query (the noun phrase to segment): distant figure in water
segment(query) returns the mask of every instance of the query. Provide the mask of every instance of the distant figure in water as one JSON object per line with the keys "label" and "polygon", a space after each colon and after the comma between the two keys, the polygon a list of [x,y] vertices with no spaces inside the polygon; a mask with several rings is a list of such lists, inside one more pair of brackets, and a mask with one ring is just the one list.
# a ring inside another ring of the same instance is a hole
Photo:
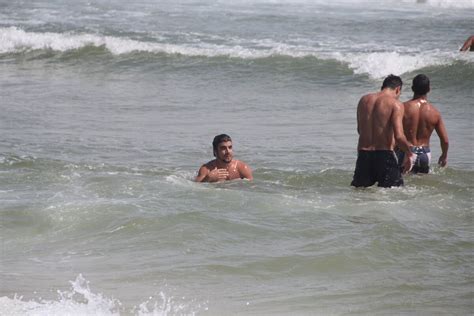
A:
{"label": "distant figure in water", "polygon": [[233,159],[233,152],[232,139],[227,134],[220,134],[215,137],[212,143],[213,147],[213,154],[217,158],[201,166],[195,179],[196,182],[214,182],[237,179],[245,179],[252,180],[253,178],[252,171],[248,165],[241,161]]}
{"label": "distant figure in water", "polygon": [[471,35],[465,42],[461,48],[460,51],[474,51],[474,35]]}
{"label": "distant figure in water", "polygon": [[[428,173],[431,160],[430,143],[430,137],[434,129],[437,132],[440,142],[442,153],[438,161],[439,165],[443,167],[447,164],[448,149],[449,145],[447,131],[440,113],[427,99],[427,95],[430,90],[430,80],[425,74],[419,74],[413,79],[412,90],[414,94],[412,99],[404,103],[404,114],[403,121],[404,133],[409,141],[415,146],[410,149],[417,156],[412,171],[414,173]],[[404,152],[396,151],[400,161],[404,158]]]}
{"label": "distant figure in water", "polygon": [[395,144],[405,152],[407,157],[403,165],[408,172],[411,168],[412,160],[415,156],[410,150],[410,146],[403,132],[403,104],[398,100],[401,93],[402,85],[401,77],[390,75],[383,82],[381,92],[371,93],[363,96],[360,100],[357,109],[357,130],[359,134],[358,147],[358,155],[353,180],[351,185],[357,187],[366,187],[371,186],[377,182],[379,187],[386,187],[399,186],[403,185],[403,181],[397,157],[394,151]]}

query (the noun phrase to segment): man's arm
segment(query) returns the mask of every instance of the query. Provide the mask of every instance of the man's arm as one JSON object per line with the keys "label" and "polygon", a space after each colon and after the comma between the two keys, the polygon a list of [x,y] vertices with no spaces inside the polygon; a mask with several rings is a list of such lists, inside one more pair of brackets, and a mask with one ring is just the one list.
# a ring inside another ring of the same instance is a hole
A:
{"label": "man's arm", "polygon": [[227,179],[229,175],[229,172],[225,169],[219,169],[215,166],[214,169],[210,170],[208,165],[204,165],[199,169],[198,174],[195,179],[196,182],[213,182],[222,181]]}
{"label": "man's arm", "polygon": [[251,169],[248,165],[241,161],[240,160],[238,167],[239,172],[241,176],[241,178],[244,178],[249,180],[253,180],[253,174]]}
{"label": "man's arm", "polygon": [[398,146],[401,150],[408,154],[411,153],[410,147],[412,146],[408,141],[404,133],[403,126],[403,122],[404,108],[402,102],[396,101],[392,115],[392,123],[394,134],[395,139]]}
{"label": "man's arm", "polygon": [[359,125],[360,119],[361,114],[360,113],[362,109],[363,105],[365,102],[366,96],[364,96],[360,98],[357,108],[357,131],[360,136],[360,129]]}
{"label": "man's arm", "polygon": [[442,167],[446,166],[447,162],[447,157],[449,145],[448,134],[447,136],[447,131],[442,118],[440,116],[440,118],[437,125],[436,123],[435,129],[440,139],[440,144],[442,151],[442,153],[440,157],[439,156],[438,164],[442,166]]}
{"label": "man's arm", "polygon": [[405,152],[405,158],[403,162],[403,168],[404,172],[409,172],[412,168],[414,155],[409,148],[413,145],[409,143],[404,134],[403,127],[404,106],[400,101],[396,101],[392,115],[392,123],[394,134],[395,139],[398,146],[401,150]]}
{"label": "man's arm", "polygon": [[196,182],[205,182],[205,181],[208,176],[210,171],[206,166],[207,165],[204,165],[199,169],[198,174],[195,179]]}

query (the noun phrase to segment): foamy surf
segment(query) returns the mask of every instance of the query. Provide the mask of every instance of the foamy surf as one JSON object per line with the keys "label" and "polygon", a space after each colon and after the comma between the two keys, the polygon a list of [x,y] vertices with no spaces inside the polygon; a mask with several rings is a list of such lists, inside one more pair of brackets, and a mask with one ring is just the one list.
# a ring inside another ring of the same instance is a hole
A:
{"label": "foamy surf", "polygon": [[[277,56],[297,58],[313,57],[320,60],[335,60],[346,65],[356,74],[366,74],[370,77],[376,79],[381,78],[391,73],[400,75],[427,67],[432,66],[450,65],[456,61],[462,61],[473,62],[472,56],[455,52],[442,52],[436,50],[421,52],[400,52],[389,50],[380,52],[380,47],[372,46],[373,53],[370,49],[360,52],[341,52],[328,53],[317,47],[318,43],[308,43],[316,46],[294,45],[268,40],[254,40],[248,43],[241,39],[228,39],[228,44],[216,44],[199,42],[192,44],[171,44],[151,42],[146,42],[125,38],[87,34],[27,32],[14,26],[9,28],[0,28],[0,53],[19,53],[37,50],[49,50],[61,52],[76,50],[87,47],[103,48],[115,55],[129,54],[135,52],[212,58],[217,57],[223,57],[255,60]],[[328,47],[326,43],[321,47]],[[246,44],[253,47],[245,47]]]}
{"label": "foamy surf", "polygon": [[250,48],[246,48],[239,45],[220,45],[208,43],[186,44],[175,44],[147,42],[140,41],[127,38],[122,38],[89,34],[55,33],[49,32],[42,33],[32,32],[27,32],[21,29],[14,27],[8,28],[0,28],[0,53],[16,53],[34,50],[51,50],[60,52],[64,52],[89,47],[103,47],[115,55],[127,54],[134,52],[159,53],[174,55],[214,57],[224,56],[238,58],[250,59],[263,58],[278,54],[299,57],[304,57],[304,54],[297,52],[292,53],[289,48],[282,44],[278,45],[266,50],[259,50]]}
{"label": "foamy surf", "polygon": [[349,67],[353,70],[355,74],[367,74],[371,77],[376,79],[385,77],[388,74],[395,74],[400,75],[428,67],[433,66],[451,65],[458,60],[463,60],[463,56],[459,56],[459,54],[451,53],[444,54],[437,52],[429,52],[414,54],[406,54],[395,52],[376,52],[372,53],[346,53],[348,54],[335,53],[333,56],[342,63],[347,63]]}
{"label": "foamy surf", "polygon": [[15,294],[13,298],[5,297],[0,298],[1,315],[81,315],[120,315],[120,302],[115,299],[106,297],[99,293],[94,293],[90,290],[88,282],[80,274],[75,281],[70,281],[71,285],[71,289],[65,292],[57,291],[58,295],[57,300],[49,300],[40,298],[29,300],[24,300],[22,296]]}
{"label": "foamy surf", "polygon": [[100,315],[107,316],[130,315],[146,316],[151,315],[155,316],[178,315],[195,315],[197,312],[207,310],[207,303],[186,302],[183,298],[177,299],[160,291],[156,296],[152,296],[130,309],[125,309],[119,299],[108,297],[101,293],[96,293],[90,288],[89,283],[80,273],[74,281],[70,281],[71,287],[68,291],[57,291],[58,298],[54,300],[39,298],[27,300],[23,296],[16,294],[11,298],[5,296],[0,298],[0,315],[33,316],[39,316],[46,315],[50,316],[77,315]]}

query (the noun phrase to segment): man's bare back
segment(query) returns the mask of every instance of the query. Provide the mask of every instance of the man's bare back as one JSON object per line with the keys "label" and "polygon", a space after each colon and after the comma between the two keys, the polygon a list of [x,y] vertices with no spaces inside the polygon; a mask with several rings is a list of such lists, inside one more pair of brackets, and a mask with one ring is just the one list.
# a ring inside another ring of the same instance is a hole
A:
{"label": "man's bare back", "polygon": [[358,146],[358,150],[374,150],[373,137],[372,138],[373,122],[372,115],[375,103],[375,102],[382,92],[374,93],[368,94],[362,97],[359,102],[357,110],[357,128],[359,135]]}
{"label": "man's bare back", "polygon": [[[449,145],[447,131],[440,113],[427,99],[427,95],[430,90],[430,82],[428,77],[423,74],[418,74],[413,80],[412,88],[414,95],[412,99],[404,103],[404,115],[403,120],[404,132],[408,140],[416,147],[420,148],[424,147],[425,152],[430,154],[430,137],[435,129],[440,139],[442,154],[439,159],[438,163],[442,166],[447,165],[447,154]],[[428,172],[429,166],[427,166],[424,172]],[[429,154],[428,163],[432,156]]]}
{"label": "man's bare back", "polygon": [[404,115],[404,132],[408,141],[412,143],[415,146],[430,146],[430,137],[435,127],[439,125],[442,120],[439,111],[424,98],[420,98],[413,99],[404,103],[405,112]]}
{"label": "man's bare back", "polygon": [[389,90],[385,90],[380,92],[370,94],[363,96],[359,102],[357,114],[359,138],[358,145],[358,150],[394,150],[396,139],[400,141],[402,146],[406,145],[408,151],[408,145],[403,134],[402,122],[403,112],[404,111],[402,103],[398,100],[396,94]]}

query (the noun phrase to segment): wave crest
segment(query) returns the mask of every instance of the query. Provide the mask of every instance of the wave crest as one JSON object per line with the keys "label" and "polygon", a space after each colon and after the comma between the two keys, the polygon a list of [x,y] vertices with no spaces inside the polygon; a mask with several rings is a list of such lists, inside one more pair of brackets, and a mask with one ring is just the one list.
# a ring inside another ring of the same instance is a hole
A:
{"label": "wave crest", "polygon": [[182,44],[178,45],[174,44],[150,42],[145,42],[126,38],[122,38],[89,34],[54,33],[48,32],[43,33],[27,32],[15,27],[0,28],[0,54],[23,52],[33,50],[50,50],[62,52],[79,49],[90,46],[97,47],[104,47],[114,55],[128,54],[134,52],[141,52],[173,54],[178,54],[188,56],[199,56],[210,57],[225,56],[237,58],[261,58],[268,57],[272,55],[289,55],[293,57],[304,57],[305,54],[301,52],[291,52],[291,46],[283,44],[275,45],[269,49],[264,50],[258,49],[246,48],[239,45],[222,45],[206,43],[192,44]]}
{"label": "wave crest", "polygon": [[[137,53],[163,54],[171,56],[178,55],[188,57],[196,57],[213,58],[217,57],[247,59],[253,60],[271,58],[280,56],[299,59],[308,57],[312,57],[324,61],[336,61],[345,65],[356,74],[366,74],[370,77],[376,79],[381,78],[391,73],[400,75],[430,66],[450,65],[457,61],[472,63],[474,59],[472,54],[464,54],[457,52],[442,52],[438,50],[424,51],[408,51],[404,52],[391,50],[371,52],[366,50],[353,52],[329,51],[321,47],[320,43],[309,42],[304,45],[276,42],[268,39],[247,41],[236,38],[219,38],[220,44],[197,40],[190,43],[173,44],[158,42],[149,42],[126,38],[88,34],[56,33],[44,32],[46,33],[27,32],[14,26],[7,28],[0,28],[0,54],[15,54],[39,50],[50,50],[62,53],[89,47],[103,48],[114,55]],[[375,45],[373,50],[378,49]]]}
{"label": "wave crest", "polygon": [[414,55],[403,54],[396,52],[378,52],[374,53],[363,53],[355,54],[351,53],[345,54],[334,54],[335,59],[347,64],[353,70],[355,74],[367,74],[373,78],[382,78],[389,74],[394,74],[399,75],[407,73],[430,66],[450,65],[460,58],[454,54],[426,53],[412,54]]}

